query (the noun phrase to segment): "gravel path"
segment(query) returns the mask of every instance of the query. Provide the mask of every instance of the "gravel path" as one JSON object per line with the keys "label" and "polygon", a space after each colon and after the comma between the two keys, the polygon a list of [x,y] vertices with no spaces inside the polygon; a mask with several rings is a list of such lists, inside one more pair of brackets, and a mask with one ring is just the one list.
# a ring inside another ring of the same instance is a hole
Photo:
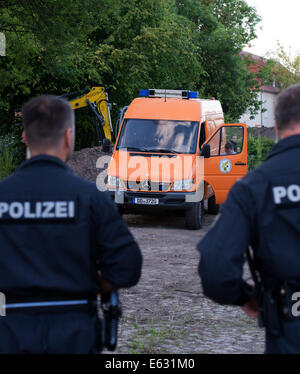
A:
{"label": "gravel path", "polygon": [[163,216],[147,216],[129,215],[124,217],[143,252],[144,262],[142,277],[138,285],[128,290],[122,290],[120,294],[123,307],[123,317],[120,325],[119,344],[116,353],[178,353],[187,354],[210,353],[264,353],[264,332],[257,327],[257,322],[250,319],[237,307],[220,306],[203,296],[197,269],[199,255],[195,248],[197,243],[207,230],[215,218],[207,214],[204,229],[197,231],[184,230],[184,220],[179,217],[169,215]]}

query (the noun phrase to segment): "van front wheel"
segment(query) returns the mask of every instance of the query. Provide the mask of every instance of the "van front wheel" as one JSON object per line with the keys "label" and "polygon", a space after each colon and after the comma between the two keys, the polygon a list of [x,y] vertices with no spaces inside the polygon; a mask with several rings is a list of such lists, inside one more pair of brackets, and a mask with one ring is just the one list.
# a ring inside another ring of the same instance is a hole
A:
{"label": "van front wheel", "polygon": [[219,205],[217,204],[216,203],[215,195],[211,196],[208,200],[208,213],[213,215],[217,215],[219,212]]}
{"label": "van front wheel", "polygon": [[204,202],[202,199],[202,201],[194,203],[193,204],[186,212],[185,216],[185,220],[186,226],[188,229],[195,230],[199,229],[202,227],[204,219]]}

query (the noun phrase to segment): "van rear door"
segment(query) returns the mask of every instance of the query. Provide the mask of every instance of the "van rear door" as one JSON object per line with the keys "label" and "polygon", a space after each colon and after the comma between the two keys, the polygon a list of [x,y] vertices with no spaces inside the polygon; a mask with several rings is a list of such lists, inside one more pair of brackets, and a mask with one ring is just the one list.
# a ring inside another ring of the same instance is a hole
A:
{"label": "van rear door", "polygon": [[203,144],[202,149],[206,145],[210,145],[210,156],[204,159],[204,171],[205,181],[213,188],[216,200],[216,204],[222,204],[226,199],[228,193],[233,184],[239,179],[246,175],[247,171],[247,128],[246,124],[223,124],[217,128],[207,141]]}

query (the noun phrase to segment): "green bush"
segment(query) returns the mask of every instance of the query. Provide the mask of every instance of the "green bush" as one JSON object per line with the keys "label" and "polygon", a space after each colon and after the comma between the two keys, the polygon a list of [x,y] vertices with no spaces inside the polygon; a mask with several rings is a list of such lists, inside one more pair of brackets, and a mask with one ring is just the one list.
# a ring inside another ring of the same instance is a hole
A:
{"label": "green bush", "polygon": [[255,137],[251,135],[249,135],[248,140],[248,171],[249,171],[253,169],[262,164],[266,159],[269,152],[275,143],[274,140],[270,139],[266,137],[260,137],[262,136]]}
{"label": "green bush", "polygon": [[0,180],[8,177],[25,158],[25,145],[21,142],[21,138],[12,134],[9,134],[4,136],[0,137]]}
{"label": "green bush", "polygon": [[13,155],[11,151],[7,148],[5,148],[1,154],[0,161],[0,180],[5,178],[9,176],[14,170],[15,168],[15,164],[13,159]]}

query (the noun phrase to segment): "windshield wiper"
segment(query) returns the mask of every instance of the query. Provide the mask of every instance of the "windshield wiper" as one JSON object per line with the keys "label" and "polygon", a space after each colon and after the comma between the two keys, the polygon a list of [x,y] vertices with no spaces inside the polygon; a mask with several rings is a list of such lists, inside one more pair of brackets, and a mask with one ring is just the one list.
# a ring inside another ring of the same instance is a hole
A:
{"label": "windshield wiper", "polygon": [[165,149],[151,149],[147,148],[146,151],[149,152],[165,153],[177,154],[181,154],[178,152],[173,150]]}
{"label": "windshield wiper", "polygon": [[130,147],[118,147],[118,150],[127,149],[129,151],[146,152],[151,152],[164,153],[179,154],[181,153],[172,150],[166,149],[156,149],[148,148]]}
{"label": "windshield wiper", "polygon": [[125,150],[133,151],[142,152],[146,152],[149,150],[145,148],[133,147],[119,147],[118,150],[127,149]]}

